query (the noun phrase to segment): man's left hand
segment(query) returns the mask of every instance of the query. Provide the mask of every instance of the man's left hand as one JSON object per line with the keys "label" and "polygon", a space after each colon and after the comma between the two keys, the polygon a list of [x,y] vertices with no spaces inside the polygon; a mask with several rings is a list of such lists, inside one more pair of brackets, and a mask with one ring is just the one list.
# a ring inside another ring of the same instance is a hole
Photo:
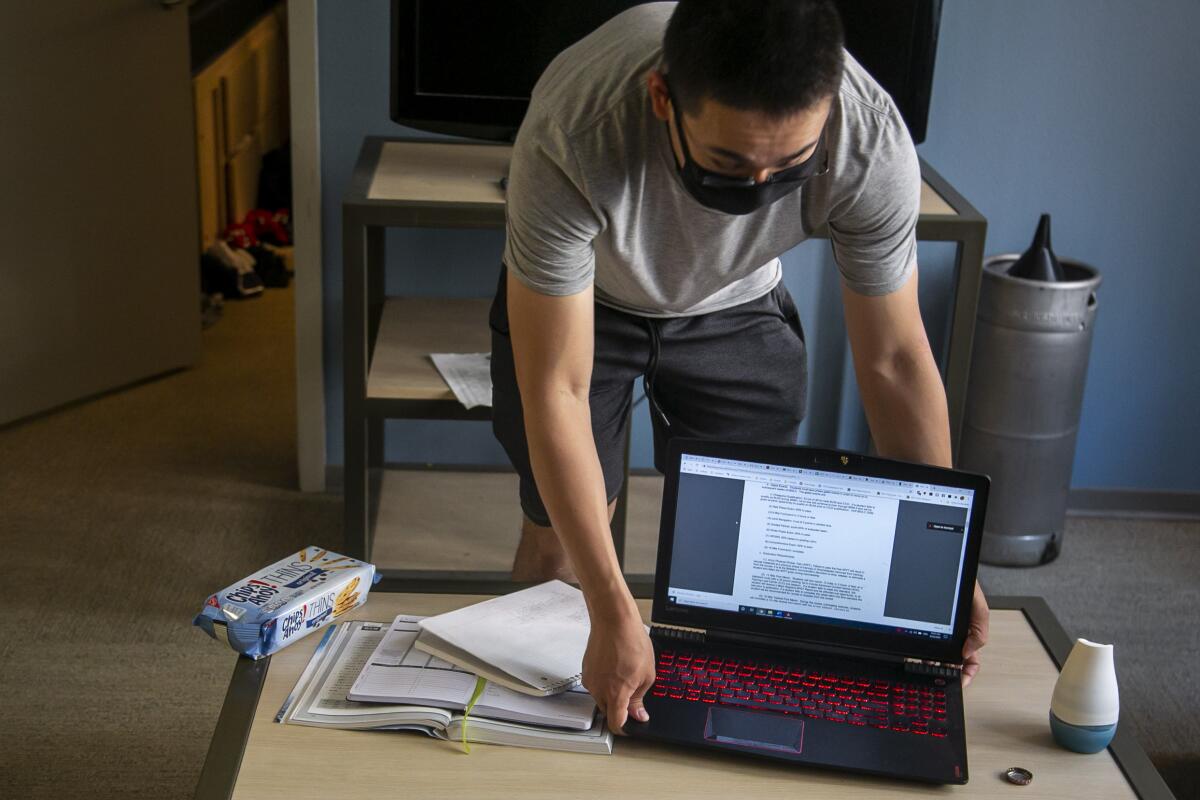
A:
{"label": "man's left hand", "polygon": [[975,585],[968,636],[964,645],[963,656],[962,685],[966,688],[980,669],[979,650],[986,645],[989,631],[989,607],[978,580]]}

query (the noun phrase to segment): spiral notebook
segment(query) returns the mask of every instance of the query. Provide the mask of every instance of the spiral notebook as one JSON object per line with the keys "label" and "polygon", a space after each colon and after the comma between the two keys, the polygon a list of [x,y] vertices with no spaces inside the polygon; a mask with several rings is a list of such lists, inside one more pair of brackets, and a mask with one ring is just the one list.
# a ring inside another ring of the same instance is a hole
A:
{"label": "spiral notebook", "polygon": [[583,658],[590,630],[589,620],[582,593],[568,584],[556,580],[419,621],[420,631],[415,644],[417,649],[513,690],[529,695],[544,696],[566,691],[580,684]]}

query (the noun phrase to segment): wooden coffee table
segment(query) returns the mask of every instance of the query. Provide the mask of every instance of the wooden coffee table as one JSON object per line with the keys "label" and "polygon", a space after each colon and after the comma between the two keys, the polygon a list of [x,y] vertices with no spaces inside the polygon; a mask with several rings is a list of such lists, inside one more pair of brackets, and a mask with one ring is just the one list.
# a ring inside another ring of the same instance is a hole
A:
{"label": "wooden coffee table", "polygon": [[[468,756],[457,745],[413,733],[346,731],[277,724],[274,719],[321,637],[315,633],[266,660],[238,659],[197,790],[197,800],[323,800],[341,797],[386,798],[391,797],[477,799],[481,798],[668,797],[677,800],[708,798],[894,798],[936,793],[946,796],[1016,800],[1077,797],[1170,800],[1173,796],[1126,726],[1122,725],[1108,751],[1084,756],[1059,749],[1050,738],[1047,715],[1054,682],[1072,643],[1041,597],[992,597],[991,633],[982,671],[965,693],[970,780],[966,786],[938,787],[793,766],[718,752],[617,738],[612,757],[483,745],[473,746]],[[388,622],[398,613],[429,615],[479,601],[481,596],[433,594],[372,593],[367,603],[350,617]],[[1033,771],[1034,780],[1025,787],[1004,781],[1004,770],[1017,765]],[[638,601],[648,619],[650,601]]]}

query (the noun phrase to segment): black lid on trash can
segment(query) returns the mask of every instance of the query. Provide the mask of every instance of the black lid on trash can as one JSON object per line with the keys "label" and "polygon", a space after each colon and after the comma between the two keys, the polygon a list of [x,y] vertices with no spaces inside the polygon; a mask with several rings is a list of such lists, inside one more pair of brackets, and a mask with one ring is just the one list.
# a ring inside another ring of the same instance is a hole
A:
{"label": "black lid on trash can", "polygon": [[1013,265],[1009,270],[1008,274],[1014,277],[1045,282],[1059,282],[1065,280],[1064,271],[1051,247],[1050,214],[1042,214],[1034,237],[1030,246]]}

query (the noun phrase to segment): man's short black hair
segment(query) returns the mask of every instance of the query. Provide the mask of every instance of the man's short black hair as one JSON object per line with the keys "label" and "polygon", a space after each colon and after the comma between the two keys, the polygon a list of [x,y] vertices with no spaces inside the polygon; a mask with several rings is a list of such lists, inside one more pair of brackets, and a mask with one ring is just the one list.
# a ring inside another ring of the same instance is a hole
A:
{"label": "man's short black hair", "polygon": [[810,108],[839,89],[843,66],[843,31],[839,15],[830,0],[681,0],[672,14],[664,35],[664,55],[670,88],[675,99],[687,113],[697,113],[706,97],[740,110],[754,110],[781,117]]}

